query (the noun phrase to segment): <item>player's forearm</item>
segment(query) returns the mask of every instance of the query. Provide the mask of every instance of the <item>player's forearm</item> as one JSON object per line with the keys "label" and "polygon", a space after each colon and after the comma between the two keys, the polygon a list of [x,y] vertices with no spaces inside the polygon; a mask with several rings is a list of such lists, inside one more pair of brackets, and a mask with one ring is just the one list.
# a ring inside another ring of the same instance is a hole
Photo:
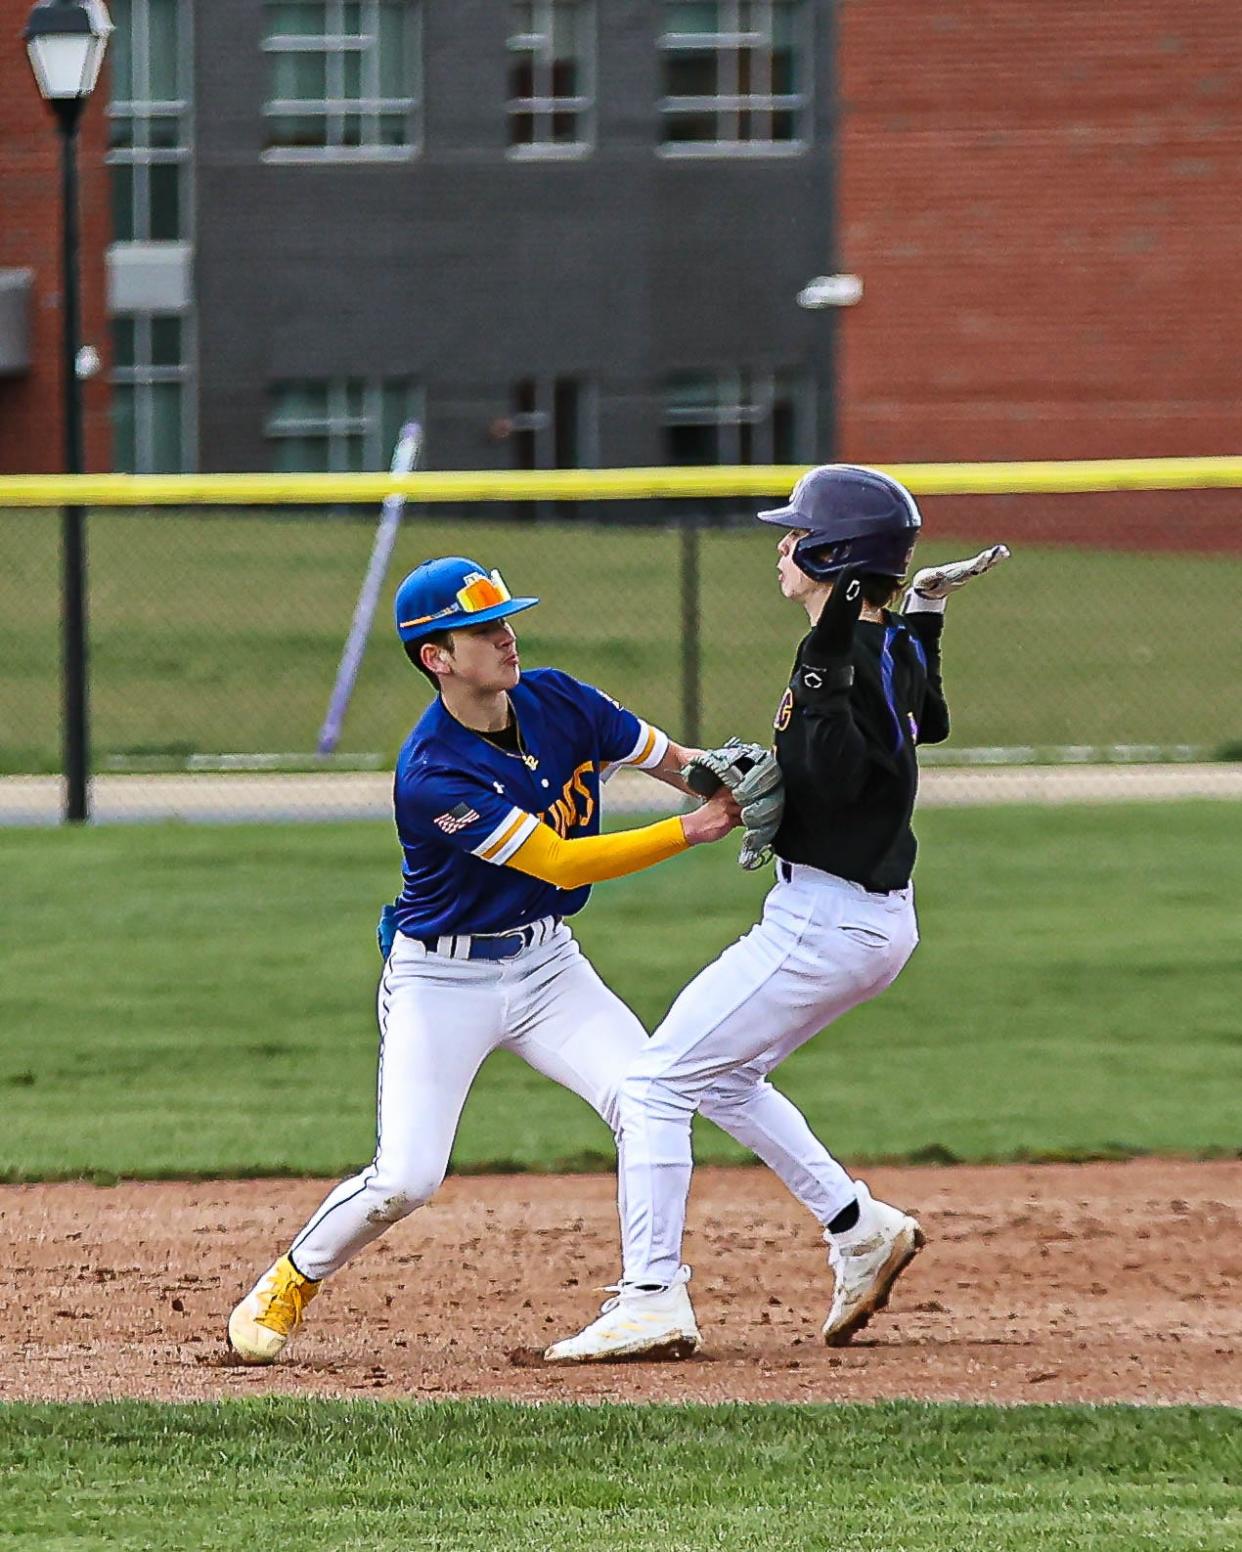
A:
{"label": "player's forearm", "polygon": [[681,818],[671,818],[641,828],[598,836],[562,839],[547,825],[540,823],[505,865],[560,888],[573,889],[642,871],[687,849],[690,844]]}
{"label": "player's forearm", "polygon": [[941,672],[941,643],[944,626],[944,616],[940,614],[914,612],[903,616],[904,623],[922,650],[929,682],[939,687]]}
{"label": "player's forearm", "polygon": [[905,615],[905,621],[923,649],[927,678],[928,689],[918,721],[919,730],[917,741],[920,745],[943,742],[949,736],[949,716],[942,683],[940,645],[944,622],[943,614],[917,612]]}
{"label": "player's forearm", "polygon": [[940,686],[929,684],[918,720],[917,744],[921,745],[942,743],[950,736],[950,719],[948,707]]}
{"label": "player's forearm", "polygon": [[687,795],[694,795],[692,790],[681,775],[681,770],[699,750],[677,744],[670,740],[664,755],[658,764],[648,769],[647,774],[667,785]]}

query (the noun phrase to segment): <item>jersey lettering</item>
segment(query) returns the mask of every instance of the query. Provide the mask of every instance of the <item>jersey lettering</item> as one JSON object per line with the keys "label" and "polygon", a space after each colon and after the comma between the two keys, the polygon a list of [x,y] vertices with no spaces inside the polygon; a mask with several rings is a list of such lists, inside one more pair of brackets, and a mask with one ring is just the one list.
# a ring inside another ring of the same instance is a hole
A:
{"label": "jersey lettering", "polygon": [[582,779],[594,769],[593,761],[585,761],[578,766],[564,786],[561,797],[555,801],[541,817],[563,840],[571,828],[587,828],[595,809],[595,799]]}
{"label": "jersey lettering", "polygon": [[794,703],[792,689],[786,689],[781,701],[773,724],[775,731],[782,732],[787,728],[790,722]]}

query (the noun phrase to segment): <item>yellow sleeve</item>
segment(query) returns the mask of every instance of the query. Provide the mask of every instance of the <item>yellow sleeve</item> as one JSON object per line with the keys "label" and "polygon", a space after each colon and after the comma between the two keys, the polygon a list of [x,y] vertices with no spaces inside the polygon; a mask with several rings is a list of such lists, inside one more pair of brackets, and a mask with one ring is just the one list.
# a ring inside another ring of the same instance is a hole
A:
{"label": "yellow sleeve", "polygon": [[689,848],[681,818],[673,817],[651,825],[617,833],[563,840],[547,825],[540,822],[504,864],[562,889],[573,889],[642,871]]}

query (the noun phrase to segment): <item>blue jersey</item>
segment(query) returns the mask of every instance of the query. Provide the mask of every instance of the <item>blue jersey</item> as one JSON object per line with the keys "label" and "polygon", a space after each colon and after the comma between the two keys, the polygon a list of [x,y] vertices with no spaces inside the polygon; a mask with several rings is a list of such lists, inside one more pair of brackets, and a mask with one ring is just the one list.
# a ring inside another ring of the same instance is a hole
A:
{"label": "blue jersey", "polygon": [[524,672],[510,695],[525,754],[508,753],[454,719],[437,696],[414,728],[397,760],[394,788],[396,822],[403,853],[404,888],[395,908],[398,929],[410,937],[503,932],[550,915],[566,917],[582,909],[590,893],[589,886],[566,891],[504,866],[542,821],[567,840],[599,834],[601,777],[618,764],[650,769],[664,759],[667,737],[593,687],[551,668]]}

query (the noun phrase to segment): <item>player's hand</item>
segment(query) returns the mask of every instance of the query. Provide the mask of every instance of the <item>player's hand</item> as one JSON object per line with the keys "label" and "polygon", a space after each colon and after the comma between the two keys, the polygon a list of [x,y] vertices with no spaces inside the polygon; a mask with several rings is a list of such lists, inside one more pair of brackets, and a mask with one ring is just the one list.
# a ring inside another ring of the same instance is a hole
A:
{"label": "player's hand", "polygon": [[781,824],[784,805],[783,779],[773,750],[733,737],[717,749],[694,751],[682,772],[688,788],[703,795],[731,792],[740,822],[746,831],[739,859],[740,866],[753,870],[771,857],[771,844]]}
{"label": "player's hand", "polygon": [[701,807],[683,818],[682,825],[688,842],[693,845],[717,841],[725,836],[742,822],[740,807],[730,788],[722,785]]}
{"label": "player's hand", "polygon": [[912,593],[918,598],[931,601],[942,600],[976,576],[982,575],[1010,557],[1010,550],[1003,544],[997,544],[966,560],[945,563],[939,566],[924,568],[916,573],[912,582]]}
{"label": "player's hand", "polygon": [[812,633],[807,652],[806,663],[821,666],[850,659],[854,633],[863,605],[862,568],[847,567],[838,574]]}

